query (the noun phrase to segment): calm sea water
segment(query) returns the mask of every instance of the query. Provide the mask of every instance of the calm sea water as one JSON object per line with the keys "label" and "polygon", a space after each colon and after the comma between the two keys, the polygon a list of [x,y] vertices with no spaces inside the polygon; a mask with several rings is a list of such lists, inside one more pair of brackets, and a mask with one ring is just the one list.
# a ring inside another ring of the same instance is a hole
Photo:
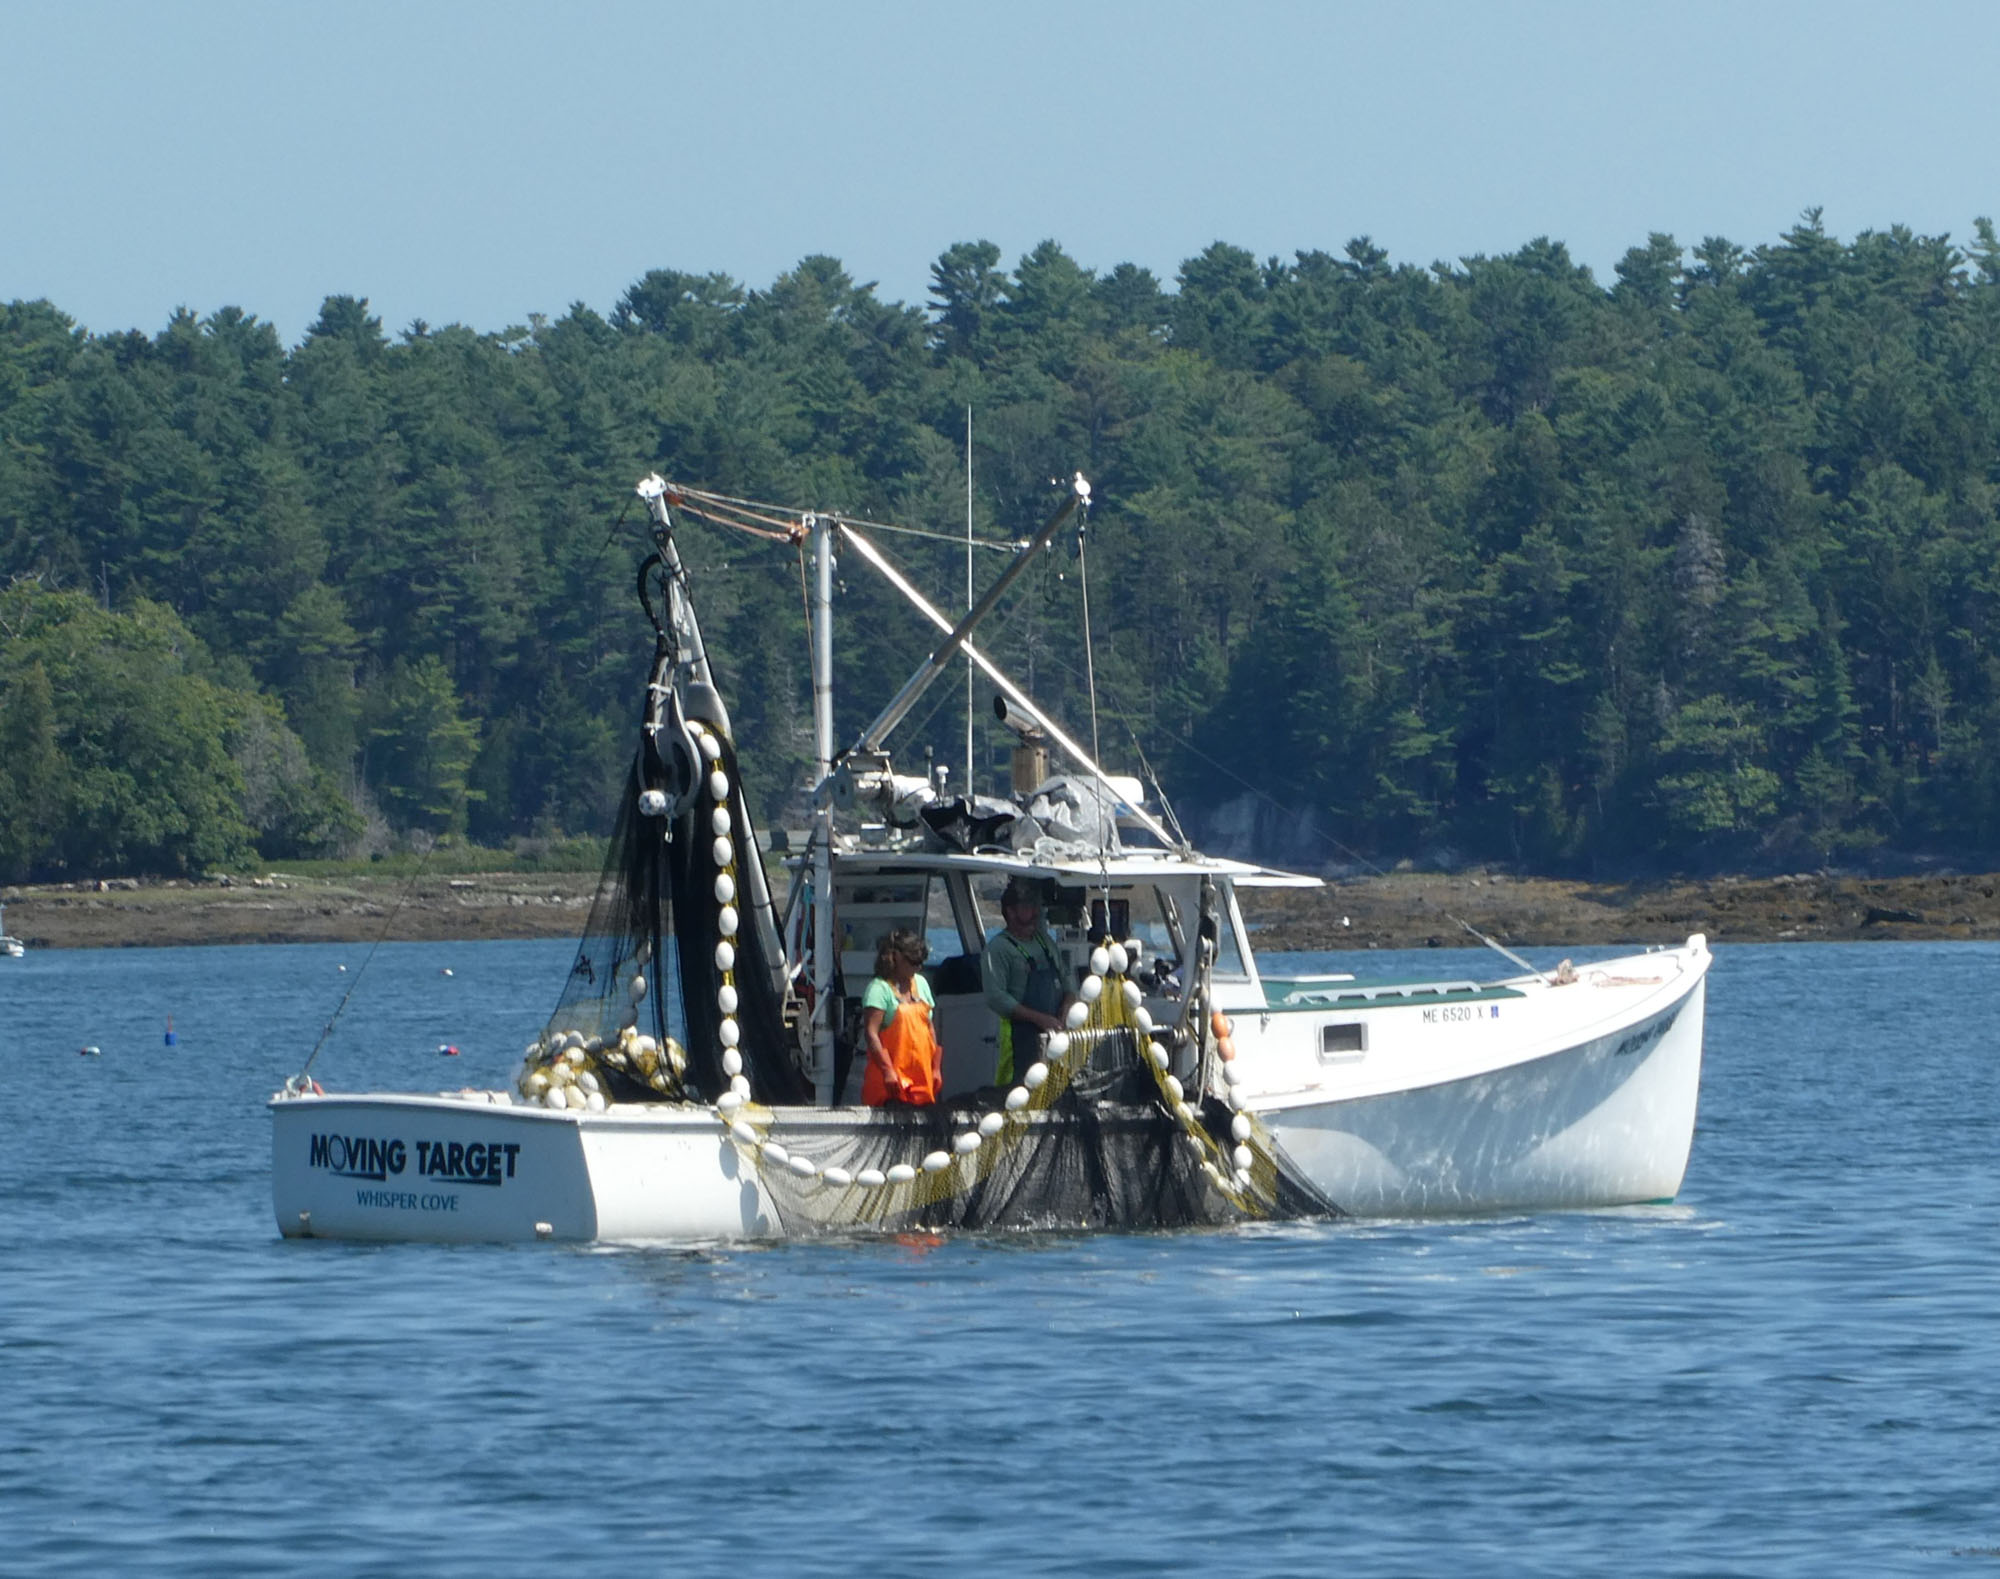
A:
{"label": "calm sea water", "polygon": [[[1707,1073],[1689,1181],[1673,1207],[1413,1224],[1339,1223],[1198,1234],[805,1244],[704,1250],[359,1246],[279,1240],[269,1204],[267,1095],[309,1048],[367,951],[329,947],[41,953],[0,966],[0,1571],[27,1574],[943,1573],[1877,1574],[2000,1564],[1999,948],[1975,944],[1725,947],[1712,975]],[[331,1087],[503,1084],[564,977],[567,944],[383,946],[315,1069]],[[1486,972],[1487,959],[1427,953],[1422,963]]]}

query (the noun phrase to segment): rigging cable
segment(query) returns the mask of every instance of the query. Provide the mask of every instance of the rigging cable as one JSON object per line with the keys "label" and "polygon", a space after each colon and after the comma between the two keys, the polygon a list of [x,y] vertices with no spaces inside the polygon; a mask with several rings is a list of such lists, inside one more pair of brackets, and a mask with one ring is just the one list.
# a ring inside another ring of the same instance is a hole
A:
{"label": "rigging cable", "polygon": [[437,847],[436,843],[424,851],[414,872],[386,918],[381,929],[298,1074],[288,1079],[285,1086],[287,1094],[295,1095],[314,1088],[309,1076],[310,1069],[334,1029],[337,1022],[397,916],[423,874],[431,855]]}

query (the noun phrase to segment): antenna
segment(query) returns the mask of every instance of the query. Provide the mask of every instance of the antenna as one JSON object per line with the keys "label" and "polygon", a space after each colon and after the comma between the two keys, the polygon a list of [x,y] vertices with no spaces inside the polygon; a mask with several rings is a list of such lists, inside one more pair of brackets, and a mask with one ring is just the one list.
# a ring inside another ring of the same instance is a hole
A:
{"label": "antenna", "polygon": [[[966,410],[966,608],[969,614],[974,602],[974,581],[972,408],[969,403]],[[969,656],[967,662],[966,747],[964,793],[968,815],[972,807],[974,762],[974,694],[975,668]]]}

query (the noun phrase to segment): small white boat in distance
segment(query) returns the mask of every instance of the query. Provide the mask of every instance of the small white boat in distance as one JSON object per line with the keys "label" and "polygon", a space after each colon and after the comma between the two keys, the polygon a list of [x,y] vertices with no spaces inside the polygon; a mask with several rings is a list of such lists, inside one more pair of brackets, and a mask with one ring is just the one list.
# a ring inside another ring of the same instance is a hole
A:
{"label": "small white boat in distance", "polygon": [[4,918],[4,905],[0,905],[0,957],[19,958],[25,956],[25,945],[23,941],[6,933]]}
{"label": "small white boat in distance", "polygon": [[[815,823],[782,907],[767,888],[728,716],[710,669],[675,540],[676,513],[783,537],[784,512],[646,479],[656,549],[640,581],[657,640],[637,755],[601,891],[564,993],[509,1090],[329,1095],[303,1074],[273,1098],[273,1206],[283,1235],[432,1240],[701,1240],[916,1228],[1163,1228],[1312,1215],[1393,1216],[1612,1206],[1670,1200],[1679,1190],[1693,1141],[1710,952],[1703,937],[1582,968],[1406,979],[1271,976],[1255,958],[1238,891],[1319,880],[1201,854],[1170,833],[1131,780],[1111,777],[970,643],[970,630],[1089,495],[1084,482],[956,625],[920,598],[854,520],[804,513],[792,535],[814,546]],[[832,565],[835,542],[894,584],[945,638],[853,746],[836,751],[832,718]],[[1013,798],[945,794],[943,776],[896,774],[884,743],[917,697],[962,654],[993,679],[1023,737]],[[858,1106],[860,999],[881,937],[895,930],[946,942],[929,966],[946,1096],[933,1108]],[[1008,881],[1034,886],[1072,998],[1065,1024],[1006,1068],[979,971],[997,894]],[[1041,779],[1050,741],[1076,763],[1070,778]]]}

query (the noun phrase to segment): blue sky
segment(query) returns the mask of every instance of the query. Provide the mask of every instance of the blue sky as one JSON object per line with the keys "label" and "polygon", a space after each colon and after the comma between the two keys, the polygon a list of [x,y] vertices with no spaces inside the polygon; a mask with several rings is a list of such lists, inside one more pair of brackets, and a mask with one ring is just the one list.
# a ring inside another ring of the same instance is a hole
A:
{"label": "blue sky", "polygon": [[1132,260],[1171,281],[1180,261],[1218,239],[1282,257],[1369,233],[1399,261],[1429,263],[1555,236],[1600,275],[1651,231],[1766,243],[1817,204],[1838,236],[1897,223],[1967,237],[1974,215],[2000,213],[2000,144],[1990,124],[2000,5],[1679,0],[1674,4],[1069,3],[947,4],[458,0],[281,4],[228,0],[0,0],[0,299],[47,297],[92,330],[157,329],[175,307],[243,306],[295,339],[332,291],[368,296],[392,330],[418,318],[495,330],[580,299],[603,311],[648,267],[724,272],[757,287],[811,252],[832,253],[887,298],[923,302],[930,263],[952,241],[990,237],[1010,263],[1047,236],[1099,271]]}

